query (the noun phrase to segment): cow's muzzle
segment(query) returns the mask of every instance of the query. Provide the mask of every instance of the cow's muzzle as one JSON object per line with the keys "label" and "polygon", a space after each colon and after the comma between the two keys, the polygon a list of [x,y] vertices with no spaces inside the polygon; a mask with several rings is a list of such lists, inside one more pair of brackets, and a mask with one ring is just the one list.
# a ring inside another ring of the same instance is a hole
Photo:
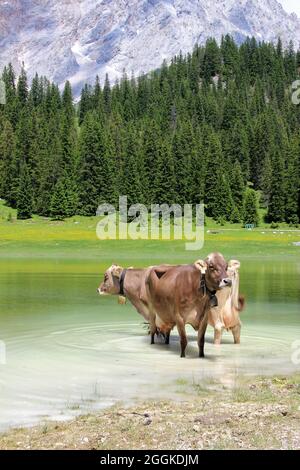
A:
{"label": "cow's muzzle", "polygon": [[226,278],[222,279],[219,285],[219,287],[220,289],[226,287],[231,287],[232,283],[232,280],[229,278]]}
{"label": "cow's muzzle", "polygon": [[102,288],[98,288],[97,291],[98,294],[101,295],[105,295],[106,293],[105,292],[100,289]]}

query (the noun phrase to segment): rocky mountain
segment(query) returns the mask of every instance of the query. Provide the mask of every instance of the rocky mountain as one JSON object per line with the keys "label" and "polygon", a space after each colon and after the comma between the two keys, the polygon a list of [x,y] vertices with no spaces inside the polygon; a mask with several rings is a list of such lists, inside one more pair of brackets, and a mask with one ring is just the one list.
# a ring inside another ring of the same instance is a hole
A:
{"label": "rocky mountain", "polygon": [[249,36],[254,36],[259,40],[276,41],[279,35],[285,44],[293,40],[297,48],[300,42],[300,19],[294,14],[287,14],[277,0],[84,0],[0,0],[0,67],[11,61],[18,72],[23,61],[30,78],[37,72],[61,84],[68,78],[77,93],[85,81],[93,82],[96,74],[103,80],[107,72],[112,81],[122,75],[124,68],[129,75],[132,71],[137,75],[159,67],[164,59],[169,59],[180,51],[184,53],[191,50],[195,43],[203,43],[209,37],[213,36],[219,39],[223,34],[230,33],[239,43]]}

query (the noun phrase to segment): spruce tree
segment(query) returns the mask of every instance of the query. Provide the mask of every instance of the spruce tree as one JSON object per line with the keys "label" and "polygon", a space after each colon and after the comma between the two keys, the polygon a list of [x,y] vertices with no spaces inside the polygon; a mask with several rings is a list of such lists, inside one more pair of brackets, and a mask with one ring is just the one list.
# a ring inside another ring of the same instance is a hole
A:
{"label": "spruce tree", "polygon": [[108,74],[106,74],[105,81],[103,89],[103,95],[105,111],[108,114],[110,114],[111,110],[111,104],[112,106],[111,100],[112,102],[111,91],[110,83],[109,81]]}
{"label": "spruce tree", "polygon": [[2,76],[3,81],[5,85],[5,93],[6,103],[4,109],[4,114],[7,120],[10,122],[14,129],[15,129],[18,118],[17,99],[16,95],[15,74],[11,63],[6,67],[4,68]]}
{"label": "spruce tree", "polygon": [[106,176],[103,170],[105,167],[105,156],[106,152],[104,131],[97,119],[97,115],[93,112],[89,112],[85,117],[81,131],[80,138],[80,201],[81,213],[85,215],[95,215],[98,207],[100,203],[109,201],[103,200],[102,194],[103,188],[106,184],[105,180]]}
{"label": "spruce tree", "polygon": [[220,72],[221,68],[221,56],[219,47],[215,39],[212,38],[207,40],[205,50],[203,61],[203,76],[205,80],[210,81],[212,77]]}
{"label": "spruce tree", "polygon": [[244,204],[243,211],[243,221],[245,225],[248,224],[253,224],[256,226],[260,225],[259,224],[259,219],[258,200],[256,191],[250,188],[247,188],[245,194]]}
{"label": "spruce tree", "polygon": [[23,163],[21,167],[20,176],[20,183],[18,192],[17,205],[17,219],[26,219],[31,218],[32,214],[32,207],[33,203],[32,192],[31,181],[26,163]]}
{"label": "spruce tree", "polygon": [[128,199],[128,205],[147,202],[143,200],[143,192],[142,183],[139,170],[140,166],[139,164],[142,157],[141,148],[138,141],[134,128],[130,125],[127,129],[127,134],[125,148],[124,167],[123,176],[122,195],[126,195]]}
{"label": "spruce tree", "polygon": [[268,207],[271,195],[272,187],[272,175],[273,171],[272,168],[272,164],[270,156],[268,155],[265,160],[264,163],[261,177],[261,181],[260,186],[262,190],[262,204],[266,207]]}
{"label": "spruce tree", "polygon": [[3,126],[3,130],[0,135],[0,196],[6,200],[9,206],[16,207],[18,186],[16,186],[18,179],[18,170],[16,162],[15,151],[15,138],[12,126],[9,121],[6,121]]}
{"label": "spruce tree", "polygon": [[66,190],[65,183],[63,179],[60,179],[57,183],[54,189],[54,191],[51,198],[50,209],[50,214],[53,220],[63,220],[67,215],[68,217],[68,208],[67,206],[68,202],[66,198]]}
{"label": "spruce tree", "polygon": [[214,218],[218,218],[219,212],[219,198],[218,189],[220,181],[220,174],[222,167],[222,150],[219,138],[216,133],[211,133],[209,139],[209,143],[207,161],[207,165],[205,181],[205,195],[206,215]]}
{"label": "spruce tree", "polygon": [[17,93],[18,103],[22,108],[27,103],[28,95],[28,89],[27,76],[23,63],[21,70],[17,85]]}
{"label": "spruce tree", "polygon": [[300,186],[299,179],[299,153],[299,141],[295,137],[289,145],[287,153],[287,161],[285,189],[286,198],[285,205],[285,219],[287,223],[296,224],[299,222],[298,213],[299,187]]}
{"label": "spruce tree", "polygon": [[234,210],[235,207],[230,187],[227,176],[223,172],[221,168],[218,171],[217,179],[216,196],[216,203],[213,215],[214,220],[221,220],[232,221],[232,219],[235,215]]}
{"label": "spruce tree", "polygon": [[285,171],[283,155],[277,147],[273,147],[272,163],[273,167],[271,191],[268,210],[267,217],[270,222],[284,222],[285,218],[285,205],[286,196],[285,182],[286,184],[285,175]]}
{"label": "spruce tree", "polygon": [[192,163],[195,159],[196,151],[197,151],[196,144],[192,127],[188,122],[184,122],[178,128],[175,133],[173,140],[172,148],[176,181],[176,202],[182,205],[188,203],[192,203],[194,188],[194,183]]}
{"label": "spruce tree", "polygon": [[175,191],[176,178],[175,177],[173,156],[169,142],[164,142],[161,140],[159,144],[159,149],[156,164],[156,168],[155,175],[153,183],[154,189],[154,200],[156,204],[162,204],[164,203],[170,205],[174,203],[176,198]]}
{"label": "spruce tree", "polygon": [[[236,210],[240,215],[241,216],[242,215],[244,196],[245,190],[245,186],[242,172],[241,167],[239,161],[236,161],[233,168],[231,176],[231,191],[233,200]],[[237,218],[237,214],[235,214],[235,221]]]}

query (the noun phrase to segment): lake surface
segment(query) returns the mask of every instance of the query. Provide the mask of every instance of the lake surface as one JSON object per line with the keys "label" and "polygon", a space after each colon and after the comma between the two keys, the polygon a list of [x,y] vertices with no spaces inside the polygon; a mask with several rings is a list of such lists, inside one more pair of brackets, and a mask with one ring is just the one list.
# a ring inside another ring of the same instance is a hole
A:
{"label": "lake surface", "polygon": [[247,307],[241,317],[243,323],[241,345],[234,345],[230,333],[225,332],[222,345],[218,348],[212,344],[213,330],[208,328],[205,360],[199,359],[195,332],[188,330],[190,338],[186,359],[180,359],[177,332],[173,330],[170,347],[161,344],[151,345],[143,325],[143,320],[129,304],[122,306],[117,304],[117,297],[100,297],[95,293],[103,274],[95,274],[95,265],[89,265],[90,261],[73,262],[38,260],[28,269],[28,260],[0,260],[0,339],[6,348],[6,364],[0,364],[0,430],[16,425],[29,425],[44,419],[65,419],[75,415],[108,406],[118,400],[128,403],[137,399],[160,397],[178,398],[178,383],[183,380],[200,383],[205,379],[217,379],[230,386],[238,375],[288,374],[300,370],[300,365],[292,362],[293,343],[300,339],[300,293],[299,289],[300,257],[294,260],[278,262],[267,261],[263,263],[247,261],[241,268],[241,292],[246,295]]}

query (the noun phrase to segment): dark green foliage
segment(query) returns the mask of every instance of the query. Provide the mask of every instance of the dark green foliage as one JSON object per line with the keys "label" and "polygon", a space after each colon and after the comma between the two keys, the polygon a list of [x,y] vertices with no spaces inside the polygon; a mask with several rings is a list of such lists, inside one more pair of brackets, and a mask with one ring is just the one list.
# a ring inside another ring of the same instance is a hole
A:
{"label": "dark green foliage", "polygon": [[238,218],[239,211],[243,206],[245,187],[243,176],[240,163],[236,161],[232,170],[231,175],[231,190],[233,201],[235,209],[234,219],[238,222],[239,216]]}
{"label": "dark green foliage", "polygon": [[23,64],[20,75],[18,80],[17,89],[17,97],[20,107],[24,107],[26,104],[28,96],[28,89],[27,78],[26,73],[24,68],[24,64]]}
{"label": "dark green foliage", "polygon": [[106,151],[104,130],[98,121],[95,113],[91,112],[86,115],[81,131],[80,138],[80,154],[81,158],[80,165],[80,180],[79,184],[80,190],[80,203],[81,213],[85,215],[95,215],[98,207],[100,203],[107,202],[102,196],[104,190],[109,182],[107,181],[105,172],[106,166]]}
{"label": "dark green foliage", "polygon": [[21,165],[20,174],[20,182],[18,191],[17,202],[17,215],[18,219],[26,219],[31,218],[32,214],[32,208],[33,202],[31,181],[28,169],[26,163]]}
{"label": "dark green foliage", "polygon": [[[104,202],[116,204],[120,195],[128,195],[128,203],[143,203],[148,206],[160,203],[205,203],[206,214],[222,222],[257,221],[257,193],[261,194],[261,205],[267,209],[269,221],[296,224],[299,219],[299,154],[300,140],[299,136],[300,108],[294,105],[289,94],[291,82],[299,77],[300,54],[291,43],[285,51],[280,40],[277,45],[258,42],[251,37],[238,47],[229,35],[222,38],[220,46],[212,37],[204,46],[196,46],[193,52],[184,56],[180,52],[168,65],[165,61],[160,69],[137,78],[125,75],[113,86],[108,76],[102,84],[96,76],[94,86],[87,85],[83,88],[78,106],[74,106],[71,85],[67,82],[62,93],[44,77],[35,76],[29,88],[24,66],[17,81],[11,64],[4,68],[2,76],[6,89],[6,105],[0,105],[0,196],[14,209],[21,204],[29,217],[32,213],[59,218],[68,217],[78,213],[95,216],[98,205]],[[19,189],[22,185],[26,197],[22,202]],[[248,184],[255,190],[246,189]]]}
{"label": "dark green foliage", "polygon": [[221,218],[227,221],[232,221],[232,219],[236,219],[236,215],[234,210],[235,208],[229,183],[228,179],[224,173],[220,169],[218,172],[218,177],[216,191],[216,202],[215,213],[214,218],[219,219]]}
{"label": "dark green foliage", "polygon": [[248,224],[253,224],[256,226],[260,225],[259,224],[258,201],[257,193],[253,190],[253,189],[247,188],[245,195],[243,213],[243,221],[245,225]]}
{"label": "dark green foliage", "polygon": [[66,217],[67,213],[67,203],[65,183],[63,179],[60,179],[56,184],[51,198],[50,209],[50,213],[51,217],[55,220],[62,220]]}
{"label": "dark green foliage", "polygon": [[212,38],[207,40],[204,55],[203,66],[203,76],[205,80],[210,81],[212,77],[220,73],[221,69],[221,56],[220,49],[215,39]]}
{"label": "dark green foliage", "polygon": [[299,162],[300,154],[299,143],[295,138],[291,143],[287,151],[287,162],[286,175],[285,192],[286,196],[285,207],[285,219],[288,223],[295,224],[299,223],[299,191],[300,187],[299,168]]}
{"label": "dark green foliage", "polygon": [[13,129],[11,123],[8,121],[4,121],[3,129],[0,135],[0,172],[1,176],[0,183],[0,196],[6,200],[10,206],[15,207],[17,201],[18,179],[18,172],[16,163],[15,144],[15,139]]}
{"label": "dark green foliage", "polygon": [[268,155],[265,159],[262,171],[261,180],[261,187],[263,196],[262,198],[262,202],[265,207],[268,207],[271,195],[272,189],[272,175],[273,171],[271,158]]}
{"label": "dark green foliage", "polygon": [[285,219],[285,201],[286,187],[285,174],[284,159],[282,154],[280,150],[274,147],[272,156],[271,157],[273,170],[272,175],[272,180],[270,197],[267,217],[269,222],[283,222]]}
{"label": "dark green foliage", "polygon": [[222,162],[223,158],[221,145],[217,134],[213,132],[210,136],[208,143],[207,166],[206,170],[205,185],[205,194],[206,214],[216,219],[219,217],[219,186],[222,182],[221,181],[221,177],[223,172],[222,167]]}

